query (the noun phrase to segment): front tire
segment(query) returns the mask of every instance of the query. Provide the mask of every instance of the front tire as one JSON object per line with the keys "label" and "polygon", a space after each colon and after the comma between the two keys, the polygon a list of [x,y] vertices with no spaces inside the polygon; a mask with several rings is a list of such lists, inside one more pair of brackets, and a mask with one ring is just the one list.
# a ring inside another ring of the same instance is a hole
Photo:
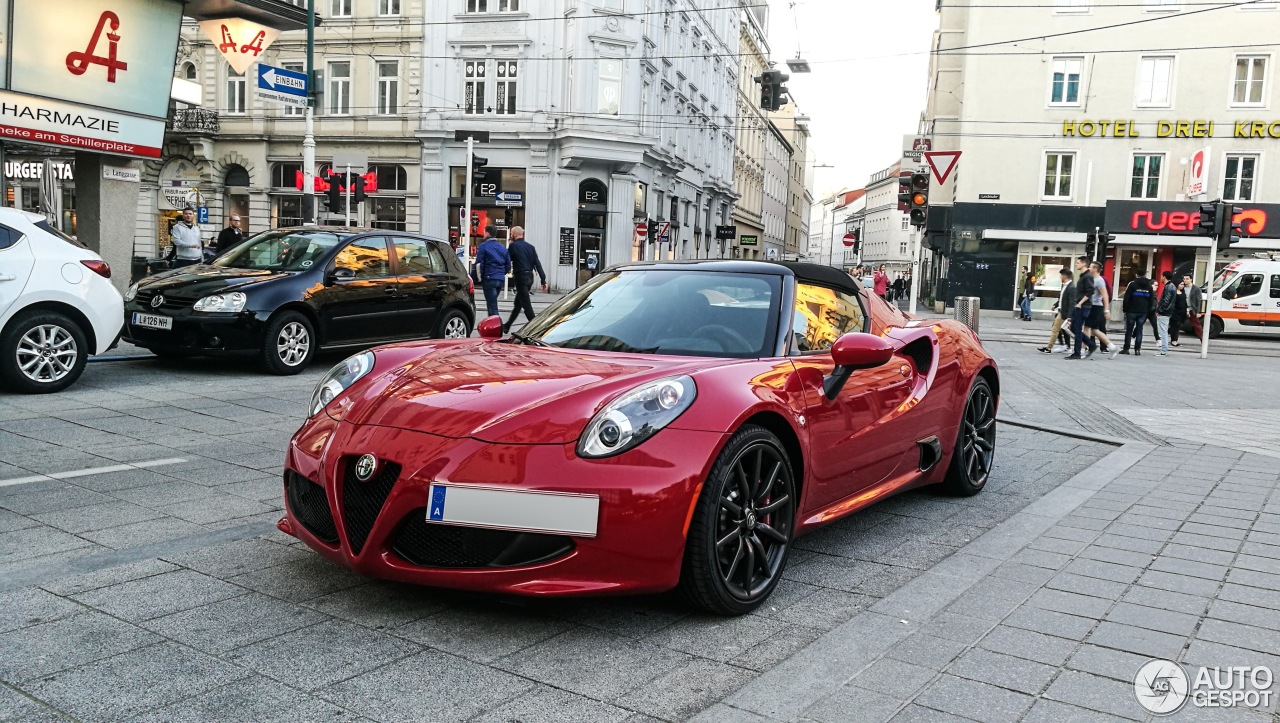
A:
{"label": "front tire", "polygon": [[945,490],[959,496],[972,496],[978,494],[985,486],[990,474],[994,458],[996,434],[996,408],[995,397],[990,384],[980,376],[975,379],[966,403],[950,465],[944,482]]}
{"label": "front tire", "polygon": [[0,375],[6,387],[15,392],[27,394],[57,393],[74,383],[82,374],[90,351],[86,335],[77,323],[63,314],[52,311],[33,310],[17,315],[0,338]]}
{"label": "front tire", "polygon": [[465,314],[456,309],[450,309],[443,314],[437,326],[436,337],[443,339],[459,339],[469,337],[471,332],[470,325]]}
{"label": "front tire", "polygon": [[317,341],[312,323],[303,315],[295,311],[286,311],[273,318],[269,323],[264,334],[264,341],[260,359],[262,367],[269,373],[279,375],[293,375],[299,373],[308,366],[316,353]]}
{"label": "front tire", "polygon": [[1225,326],[1224,321],[1216,315],[1211,318],[1209,334],[1210,338],[1216,339],[1223,334]]}
{"label": "front tire", "polygon": [[701,492],[688,533],[679,589],[692,604],[720,615],[743,615],[759,607],[769,596],[779,582],[793,538],[798,496],[792,467],[785,450],[775,435],[761,427],[750,425],[737,431],[720,454]]}

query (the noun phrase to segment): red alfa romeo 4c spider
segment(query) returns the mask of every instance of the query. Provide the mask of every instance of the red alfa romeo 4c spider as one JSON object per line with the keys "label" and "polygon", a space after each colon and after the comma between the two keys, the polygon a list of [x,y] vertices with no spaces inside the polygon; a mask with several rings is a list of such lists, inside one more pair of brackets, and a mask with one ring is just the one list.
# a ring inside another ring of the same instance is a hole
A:
{"label": "red alfa romeo 4c spider", "polygon": [[836,269],[814,265],[741,261],[629,264],[604,271],[550,307],[517,333],[502,338],[497,316],[480,324],[481,339],[428,341],[384,346],[355,355],[335,367],[316,388],[308,419],[289,444],[284,483],[288,511],[278,526],[333,561],[369,576],[425,585],[528,595],[648,593],[680,588],[690,601],[713,612],[742,615],[760,605],[778,584],[793,541],[800,535],[906,489],[937,483],[962,496],[980,492],[992,468],[999,384],[996,366],[973,332],[956,322],[916,320],[891,307]]}

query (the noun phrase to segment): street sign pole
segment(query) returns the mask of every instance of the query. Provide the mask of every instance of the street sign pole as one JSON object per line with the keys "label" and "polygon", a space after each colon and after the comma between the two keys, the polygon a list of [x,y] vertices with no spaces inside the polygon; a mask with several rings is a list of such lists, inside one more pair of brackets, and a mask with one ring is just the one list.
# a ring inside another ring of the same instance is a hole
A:
{"label": "street sign pole", "polygon": [[308,90],[305,112],[305,133],[303,143],[303,219],[305,224],[314,224],[316,219],[314,190],[315,186],[314,170],[316,145],[314,135],[315,76],[314,61],[315,0],[307,0],[306,65]]}
{"label": "street sign pole", "polygon": [[922,226],[912,237],[912,248],[911,281],[909,301],[909,313],[913,315],[917,313],[917,305],[919,289],[919,273],[921,248],[924,231]]}
{"label": "street sign pole", "polygon": [[346,224],[349,228],[352,225],[351,220],[351,213],[353,184],[351,178],[351,167],[348,163],[345,168],[345,173],[346,189],[345,194],[346,198],[345,209]]}
{"label": "street sign pole", "polygon": [[[1219,240],[1224,232],[1229,239],[1232,232],[1232,213],[1233,205],[1219,202],[1218,207],[1218,215],[1219,222],[1224,228],[1213,239],[1210,249],[1210,255],[1207,270],[1207,279],[1206,292],[1202,302],[1206,305],[1206,313],[1203,321],[1200,356],[1201,359],[1207,359],[1209,350],[1209,337],[1213,314],[1213,301],[1214,283],[1216,272],[1216,262]],[[1199,310],[1191,310],[1192,314]]]}
{"label": "street sign pole", "polygon": [[461,222],[462,227],[462,253],[461,258],[464,269],[470,274],[469,259],[470,236],[472,205],[474,135],[468,135],[466,139],[466,159],[464,216]]}

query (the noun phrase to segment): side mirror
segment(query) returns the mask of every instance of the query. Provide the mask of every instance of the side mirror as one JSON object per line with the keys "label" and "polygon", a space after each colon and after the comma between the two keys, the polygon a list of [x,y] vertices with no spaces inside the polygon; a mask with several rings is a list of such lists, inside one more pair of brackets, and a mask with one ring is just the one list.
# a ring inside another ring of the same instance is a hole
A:
{"label": "side mirror", "polygon": [[353,269],[342,267],[337,267],[328,274],[328,279],[329,283],[349,282],[355,279],[356,273]]}
{"label": "side mirror", "polygon": [[490,316],[481,321],[477,327],[477,330],[481,338],[488,339],[499,339],[502,335],[502,322],[500,316]]}
{"label": "side mirror", "polygon": [[824,378],[824,394],[828,400],[834,399],[839,393],[855,370],[879,367],[889,362],[893,357],[895,348],[887,339],[866,333],[849,333],[839,338],[830,350],[836,366],[832,374]]}

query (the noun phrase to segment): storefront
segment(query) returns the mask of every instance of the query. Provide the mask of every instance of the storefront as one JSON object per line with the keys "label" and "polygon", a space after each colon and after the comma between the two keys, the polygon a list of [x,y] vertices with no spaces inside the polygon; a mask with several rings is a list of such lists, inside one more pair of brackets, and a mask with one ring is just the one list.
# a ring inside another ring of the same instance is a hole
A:
{"label": "storefront", "polygon": [[[523,203],[526,192],[526,169],[520,168],[486,167],[474,171],[472,191],[470,227],[471,248],[468,255],[474,257],[479,243],[484,240],[485,228],[492,223],[498,227],[499,238],[505,238],[509,228],[525,225],[525,209]],[[450,225],[449,234],[451,243],[456,246],[461,242],[462,228],[466,207],[466,167],[450,167],[450,191],[448,200]],[[519,194],[521,201],[519,206],[506,199],[509,194]]]}
{"label": "storefront", "polygon": [[[42,213],[40,202],[40,190],[44,180],[45,158],[25,156],[6,156],[4,163],[4,186],[3,191],[4,205],[35,213]],[[59,220],[59,227],[68,234],[75,235],[77,223],[75,197],[74,161],[72,157],[49,157],[52,167],[54,184],[56,188],[54,214]]]}

